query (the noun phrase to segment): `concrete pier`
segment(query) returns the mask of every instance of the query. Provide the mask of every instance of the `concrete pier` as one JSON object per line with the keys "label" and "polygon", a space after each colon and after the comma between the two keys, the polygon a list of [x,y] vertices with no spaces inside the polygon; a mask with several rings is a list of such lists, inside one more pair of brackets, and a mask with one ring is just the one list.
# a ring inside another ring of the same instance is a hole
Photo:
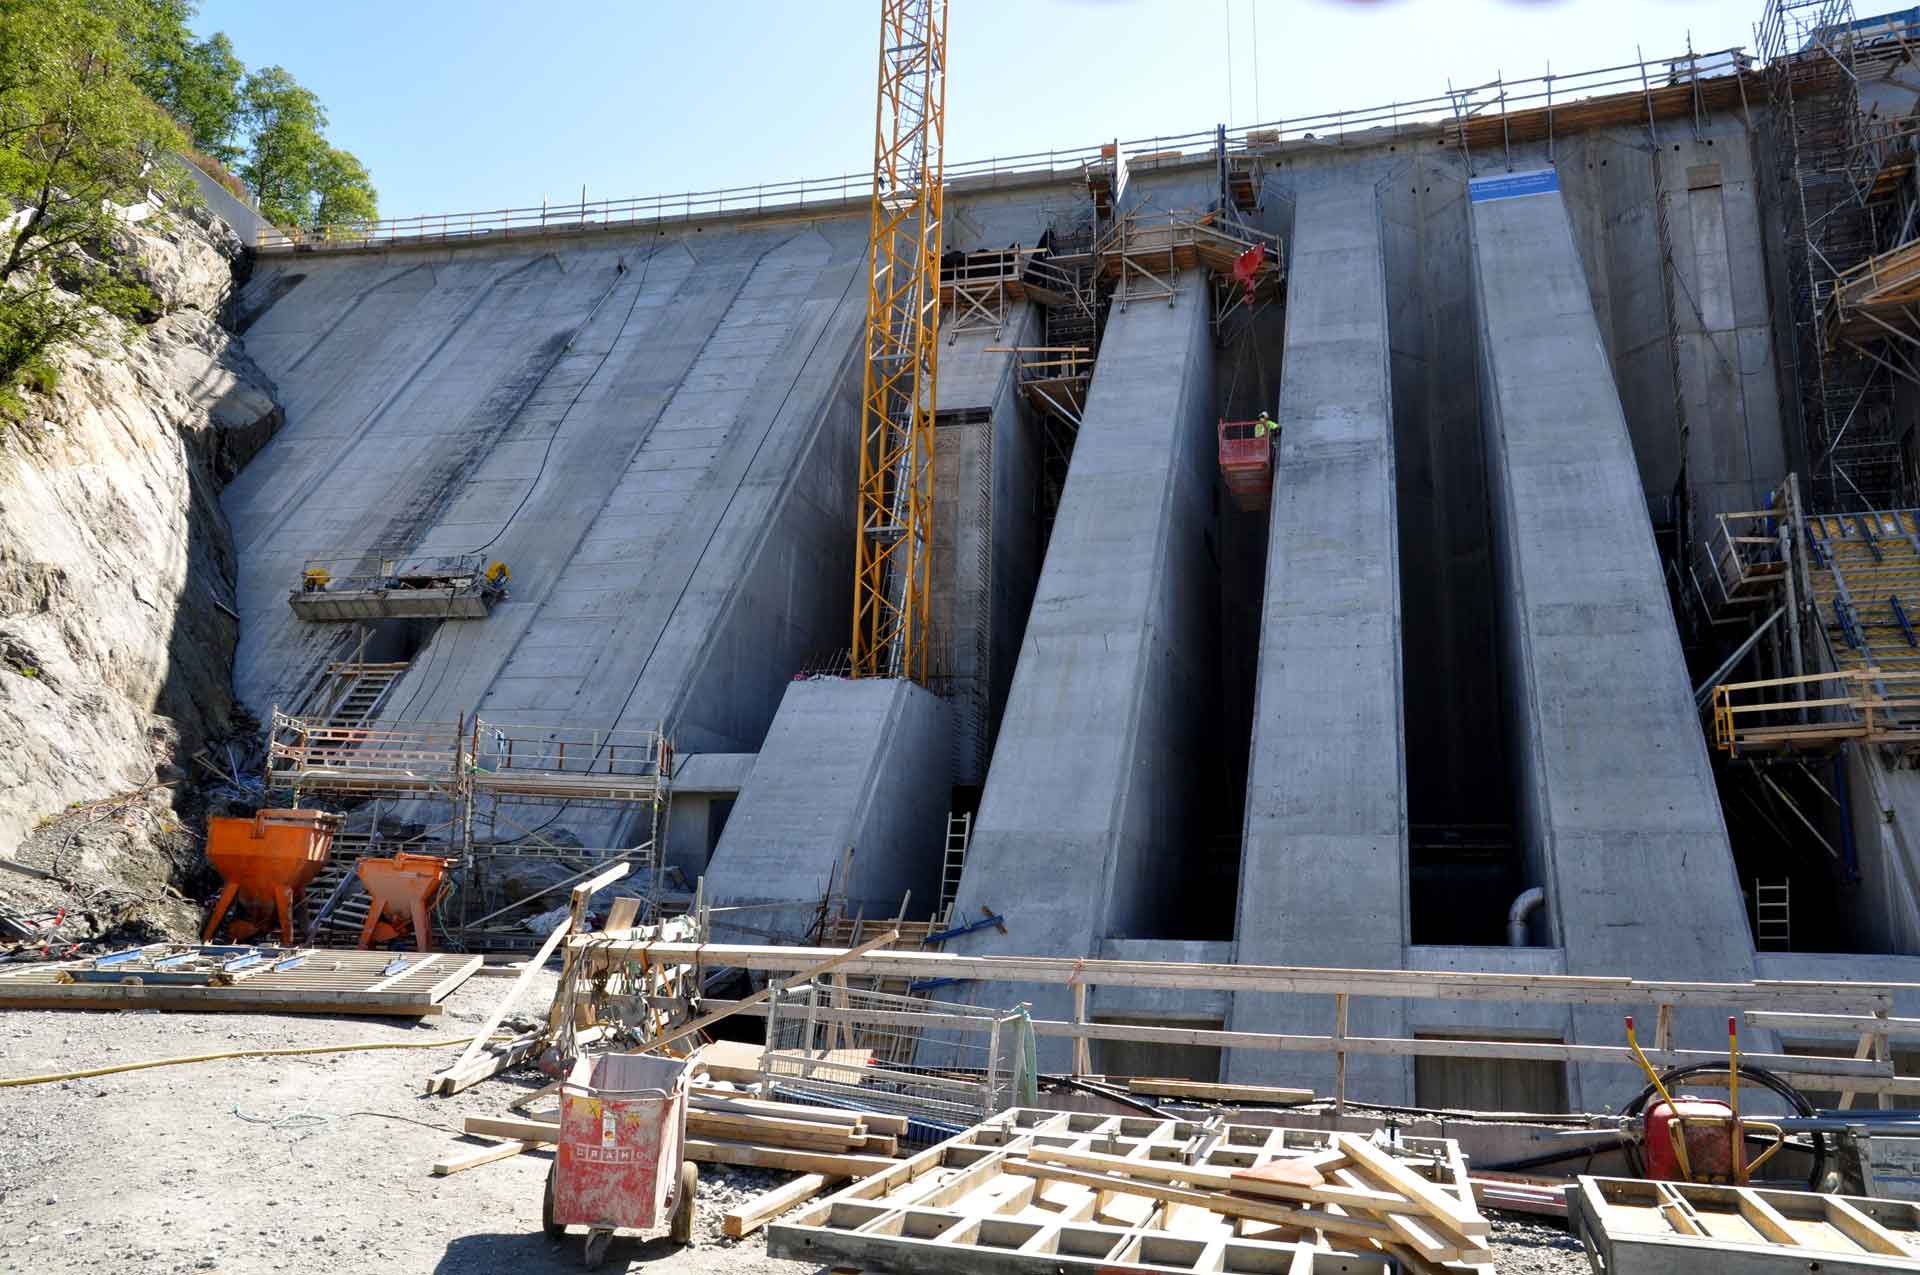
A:
{"label": "concrete pier", "polygon": [[[848,913],[879,919],[896,915],[908,891],[923,913],[930,909],[937,887],[948,795],[946,776],[952,727],[948,705],[926,689],[902,680],[818,678],[791,684],[706,870],[707,898],[716,907],[820,901],[831,884],[846,893]],[[768,911],[725,914],[714,922],[720,941],[766,942],[768,933],[801,943],[817,914],[815,909],[789,906]],[[831,882],[844,851],[854,851],[846,882]]]}
{"label": "concrete pier", "polygon": [[[1279,405],[1280,442],[1273,505],[1238,910],[1237,957],[1241,962],[1383,968],[1400,966],[1407,940],[1406,813],[1393,422],[1381,221],[1374,181],[1347,179],[1303,190],[1296,196],[1286,341]],[[1234,1029],[1325,1034],[1333,1024],[1327,1000],[1244,995],[1233,998]],[[1331,1057],[1238,1051],[1230,1056],[1229,1073],[1235,1081],[1331,1085]],[[1387,1102],[1404,1099],[1407,1069],[1401,1059],[1354,1060],[1349,1085]],[[1348,1029],[1357,1034],[1399,1034],[1400,1007],[1375,1001],[1355,1003]]]}
{"label": "concrete pier", "polygon": [[[1496,571],[1504,592],[1501,650],[1520,836],[1531,880],[1546,887],[1547,902],[1533,940],[1565,948],[1567,972],[1717,980],[1753,978],[1752,947],[1719,802],[1662,578],[1631,445],[1560,192],[1550,173],[1501,189],[1486,181],[1474,184],[1471,224],[1483,364],[1482,393],[1492,499]],[[1611,1009],[1574,1012],[1573,1037],[1581,1043],[1618,1043],[1621,1023]],[[1605,1101],[1620,1077],[1602,1069],[1580,1068],[1591,1102]],[[1712,1039],[1701,1022],[1695,1042]]]}
{"label": "concrete pier", "polygon": [[[1206,541],[1212,526],[1214,371],[1205,278],[1191,270],[1179,277],[1176,303],[1138,303],[1111,316],[1026,632],[978,816],[958,903],[969,914],[986,905],[1007,915],[1009,936],[984,931],[954,944],[961,951],[1091,955],[1106,936],[1156,937],[1198,812],[1192,762],[1202,752],[1210,702],[1214,572]],[[1060,989],[1019,989],[1034,994],[1037,1017],[1064,1010]]]}

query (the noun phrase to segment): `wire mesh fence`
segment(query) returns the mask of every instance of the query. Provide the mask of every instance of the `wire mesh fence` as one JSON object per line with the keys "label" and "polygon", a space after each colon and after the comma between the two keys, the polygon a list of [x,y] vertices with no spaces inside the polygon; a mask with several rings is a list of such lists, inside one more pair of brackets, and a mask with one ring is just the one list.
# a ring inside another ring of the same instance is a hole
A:
{"label": "wire mesh fence", "polygon": [[784,1101],[903,1115],[909,1119],[907,1142],[929,1144],[942,1140],[1016,1103],[1022,1086],[1031,1084],[1035,1069],[1030,1028],[1022,1011],[1006,1011],[850,987],[842,980],[816,982],[781,991],[770,1001],[760,1079],[771,1096]]}

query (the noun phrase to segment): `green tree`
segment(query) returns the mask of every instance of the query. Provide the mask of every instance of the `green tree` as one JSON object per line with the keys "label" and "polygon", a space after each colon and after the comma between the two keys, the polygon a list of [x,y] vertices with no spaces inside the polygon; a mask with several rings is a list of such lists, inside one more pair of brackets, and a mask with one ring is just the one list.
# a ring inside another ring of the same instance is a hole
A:
{"label": "green tree", "polygon": [[101,314],[135,315],[152,302],[150,295],[109,268],[120,222],[117,207],[141,203],[152,191],[179,192],[184,182],[156,157],[185,143],[179,128],[137,83],[139,42],[153,30],[153,13],[144,0],[0,0],[0,412],[17,415],[22,385],[50,386],[56,350],[98,332]]}
{"label": "green tree", "polygon": [[363,164],[349,152],[332,146],[325,138],[326,114],[317,97],[283,68],[274,65],[249,74],[242,90],[243,119],[249,142],[248,155],[240,170],[265,216],[286,226],[361,222],[377,217],[377,196]]}

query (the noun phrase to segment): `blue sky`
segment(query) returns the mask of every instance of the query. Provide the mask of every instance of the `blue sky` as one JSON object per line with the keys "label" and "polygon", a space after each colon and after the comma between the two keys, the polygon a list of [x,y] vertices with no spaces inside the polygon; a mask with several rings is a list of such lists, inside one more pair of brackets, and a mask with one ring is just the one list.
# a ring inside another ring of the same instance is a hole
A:
{"label": "blue sky", "polygon": [[[879,4],[870,0],[506,4],[490,0],[333,0],[323,5],[203,0],[199,31],[225,30],[249,67],[279,63],[320,95],[331,116],[330,137],[368,163],[386,216],[572,202],[585,184],[589,198],[638,196],[863,171],[870,167]],[[1763,0],[952,0],[947,111],[949,160],[988,157],[1433,96],[1454,84],[1584,70],[1684,51],[1689,31],[1698,51],[1750,44]],[[1861,0],[1861,14],[1897,7]]]}

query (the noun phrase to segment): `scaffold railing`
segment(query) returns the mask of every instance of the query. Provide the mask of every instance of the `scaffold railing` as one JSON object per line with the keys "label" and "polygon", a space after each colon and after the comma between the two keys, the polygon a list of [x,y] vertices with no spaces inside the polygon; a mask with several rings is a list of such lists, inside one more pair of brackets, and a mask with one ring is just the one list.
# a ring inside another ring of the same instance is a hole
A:
{"label": "scaffold railing", "polygon": [[1850,740],[1911,750],[1920,749],[1920,672],[1891,672],[1877,667],[1720,685],[1713,690],[1712,709],[1714,745],[1729,755],[1786,751],[1824,751]]}
{"label": "scaffold railing", "polygon": [[[1228,146],[1235,153],[1256,152],[1306,140],[1321,145],[1409,136],[1454,144],[1462,126],[1473,144],[1501,139],[1503,115],[1537,110],[1550,128],[1557,111],[1574,110],[1584,100],[1612,97],[1643,99],[1675,85],[1697,86],[1700,94],[1655,104],[1658,115],[1739,100],[1749,64],[1744,48],[1660,57],[1589,70],[1507,80],[1501,77],[1424,97],[1290,117],[1225,129]],[[851,210],[865,204],[873,187],[871,171],[675,193],[439,213],[301,228],[262,227],[256,246],[262,252],[353,250],[414,243],[453,242],[506,235],[546,235],[725,216],[835,207]],[[1088,166],[1111,164],[1118,153],[1135,172],[1214,156],[1219,131],[1210,127],[1187,132],[989,157],[945,164],[946,183],[991,186],[1004,181],[1082,180]],[[1566,127],[1580,127],[1578,113],[1566,117]]]}

